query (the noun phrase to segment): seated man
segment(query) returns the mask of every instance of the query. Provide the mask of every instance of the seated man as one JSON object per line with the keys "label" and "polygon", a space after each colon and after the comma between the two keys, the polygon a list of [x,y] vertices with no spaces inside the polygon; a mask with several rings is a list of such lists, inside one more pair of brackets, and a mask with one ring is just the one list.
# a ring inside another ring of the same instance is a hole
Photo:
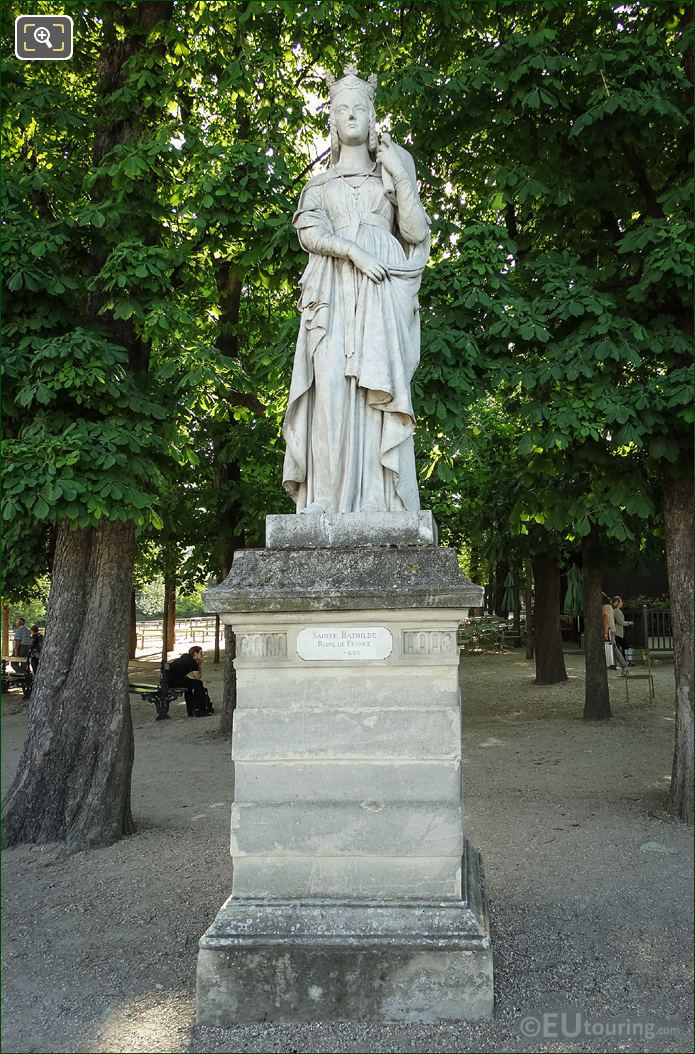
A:
{"label": "seated man", "polygon": [[169,663],[166,679],[169,688],[185,688],[185,699],[188,716],[206,716],[214,712],[207,690],[202,682],[202,674],[200,669],[203,659],[203,649],[198,646],[192,646],[189,651]]}

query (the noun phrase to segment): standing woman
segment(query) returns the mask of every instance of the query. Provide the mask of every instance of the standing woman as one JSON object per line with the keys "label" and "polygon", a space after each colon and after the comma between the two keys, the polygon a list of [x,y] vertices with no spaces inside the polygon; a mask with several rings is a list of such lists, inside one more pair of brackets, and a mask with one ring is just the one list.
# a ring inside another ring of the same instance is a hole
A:
{"label": "standing woman", "polygon": [[332,165],[304,187],[293,222],[309,261],[301,281],[301,323],[283,432],[287,445],[282,482],[295,501],[298,514],[413,511],[420,508],[412,437],[415,427],[410,390],[411,379],[420,359],[418,292],[429,249],[429,222],[420,202],[412,157],[385,135],[377,142],[374,105],[376,77],[362,80],[350,66],[339,80],[329,79]]}
{"label": "standing woman", "polygon": [[[626,676],[628,672],[627,662],[624,658],[622,653],[616,644],[616,632],[615,613],[611,599],[604,592],[603,597],[604,602],[602,607],[603,617],[603,630],[604,642],[607,642],[609,646],[607,650],[607,661],[609,669],[616,669],[617,665],[621,667],[621,676]],[[609,656],[613,662],[608,662]]]}

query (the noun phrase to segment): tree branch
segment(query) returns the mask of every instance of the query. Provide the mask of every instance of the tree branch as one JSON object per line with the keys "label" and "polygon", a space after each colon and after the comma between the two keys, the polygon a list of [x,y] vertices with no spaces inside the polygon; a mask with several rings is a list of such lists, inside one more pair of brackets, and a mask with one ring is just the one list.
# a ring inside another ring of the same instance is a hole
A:
{"label": "tree branch", "polygon": [[251,411],[258,416],[265,416],[266,408],[264,404],[253,395],[233,390],[229,390],[227,400],[230,406],[238,406],[243,407]]}
{"label": "tree branch", "polygon": [[306,166],[302,171],[291,183],[291,187],[293,187],[302,180],[307,173],[316,165],[327,157],[331,148],[327,148],[326,150]]}
{"label": "tree branch", "polygon": [[625,144],[624,153],[645,201],[649,214],[652,218],[659,219],[664,217],[663,211],[656,198],[655,193],[650,183],[645,169],[632,144]]}
{"label": "tree branch", "polygon": [[507,230],[507,232],[511,240],[516,242],[518,234],[518,230],[516,216],[515,207],[513,202],[507,202],[505,206],[505,223]]}
{"label": "tree branch", "polygon": [[[36,208],[40,218],[45,222],[55,222],[57,218],[53,210],[49,197],[44,189],[32,189],[30,196],[32,203]],[[35,147],[32,150],[33,144],[29,140],[25,139],[19,156],[24,157],[30,170],[35,173],[39,168]]]}

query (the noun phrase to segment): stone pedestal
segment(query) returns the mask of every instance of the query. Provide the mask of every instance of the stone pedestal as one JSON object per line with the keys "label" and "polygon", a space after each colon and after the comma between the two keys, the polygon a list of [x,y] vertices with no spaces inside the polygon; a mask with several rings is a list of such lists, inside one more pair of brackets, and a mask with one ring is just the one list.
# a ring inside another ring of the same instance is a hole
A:
{"label": "stone pedestal", "polygon": [[[460,765],[461,739],[456,630],[469,607],[481,604],[481,589],[460,575],[454,551],[396,540],[385,546],[317,548],[316,539],[332,525],[316,523],[326,517],[293,517],[308,522],[309,545],[287,549],[284,525],[269,523],[269,533],[283,548],[239,551],[227,582],[206,593],[206,610],[219,613],[236,630],[238,703],[232,740],[235,777],[231,848],[234,864],[232,894],[200,942],[197,995],[199,1024],[220,1025],[268,1020],[285,1022],[359,1018],[387,1021],[439,1021],[489,1017],[492,1013],[492,964],[482,865],[464,839]],[[340,537],[359,537],[361,525],[338,524]],[[423,529],[414,522],[406,536]]]}

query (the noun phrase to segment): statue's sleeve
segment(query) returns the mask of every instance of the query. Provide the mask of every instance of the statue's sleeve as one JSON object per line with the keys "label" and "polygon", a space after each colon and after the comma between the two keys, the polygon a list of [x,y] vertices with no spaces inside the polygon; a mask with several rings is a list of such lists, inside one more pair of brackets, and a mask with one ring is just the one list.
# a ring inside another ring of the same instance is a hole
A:
{"label": "statue's sleeve", "polygon": [[335,234],[330,220],[323,206],[320,187],[309,184],[301,194],[297,210],[293,218],[293,223],[298,232],[299,240],[302,247],[307,253],[346,259],[354,243]]}
{"label": "statue's sleeve", "polygon": [[397,219],[399,232],[404,241],[412,245],[417,245],[425,241],[429,234],[429,226],[426,213],[420,202],[416,184],[407,177],[402,177],[394,181],[397,200]]}
{"label": "statue's sleeve", "polygon": [[387,171],[382,171],[385,194],[396,208],[398,228],[402,239],[410,245],[419,245],[429,239],[429,223],[427,215],[420,202],[415,167],[412,157],[405,149],[396,144],[392,144],[400,154],[406,173],[394,180]]}

